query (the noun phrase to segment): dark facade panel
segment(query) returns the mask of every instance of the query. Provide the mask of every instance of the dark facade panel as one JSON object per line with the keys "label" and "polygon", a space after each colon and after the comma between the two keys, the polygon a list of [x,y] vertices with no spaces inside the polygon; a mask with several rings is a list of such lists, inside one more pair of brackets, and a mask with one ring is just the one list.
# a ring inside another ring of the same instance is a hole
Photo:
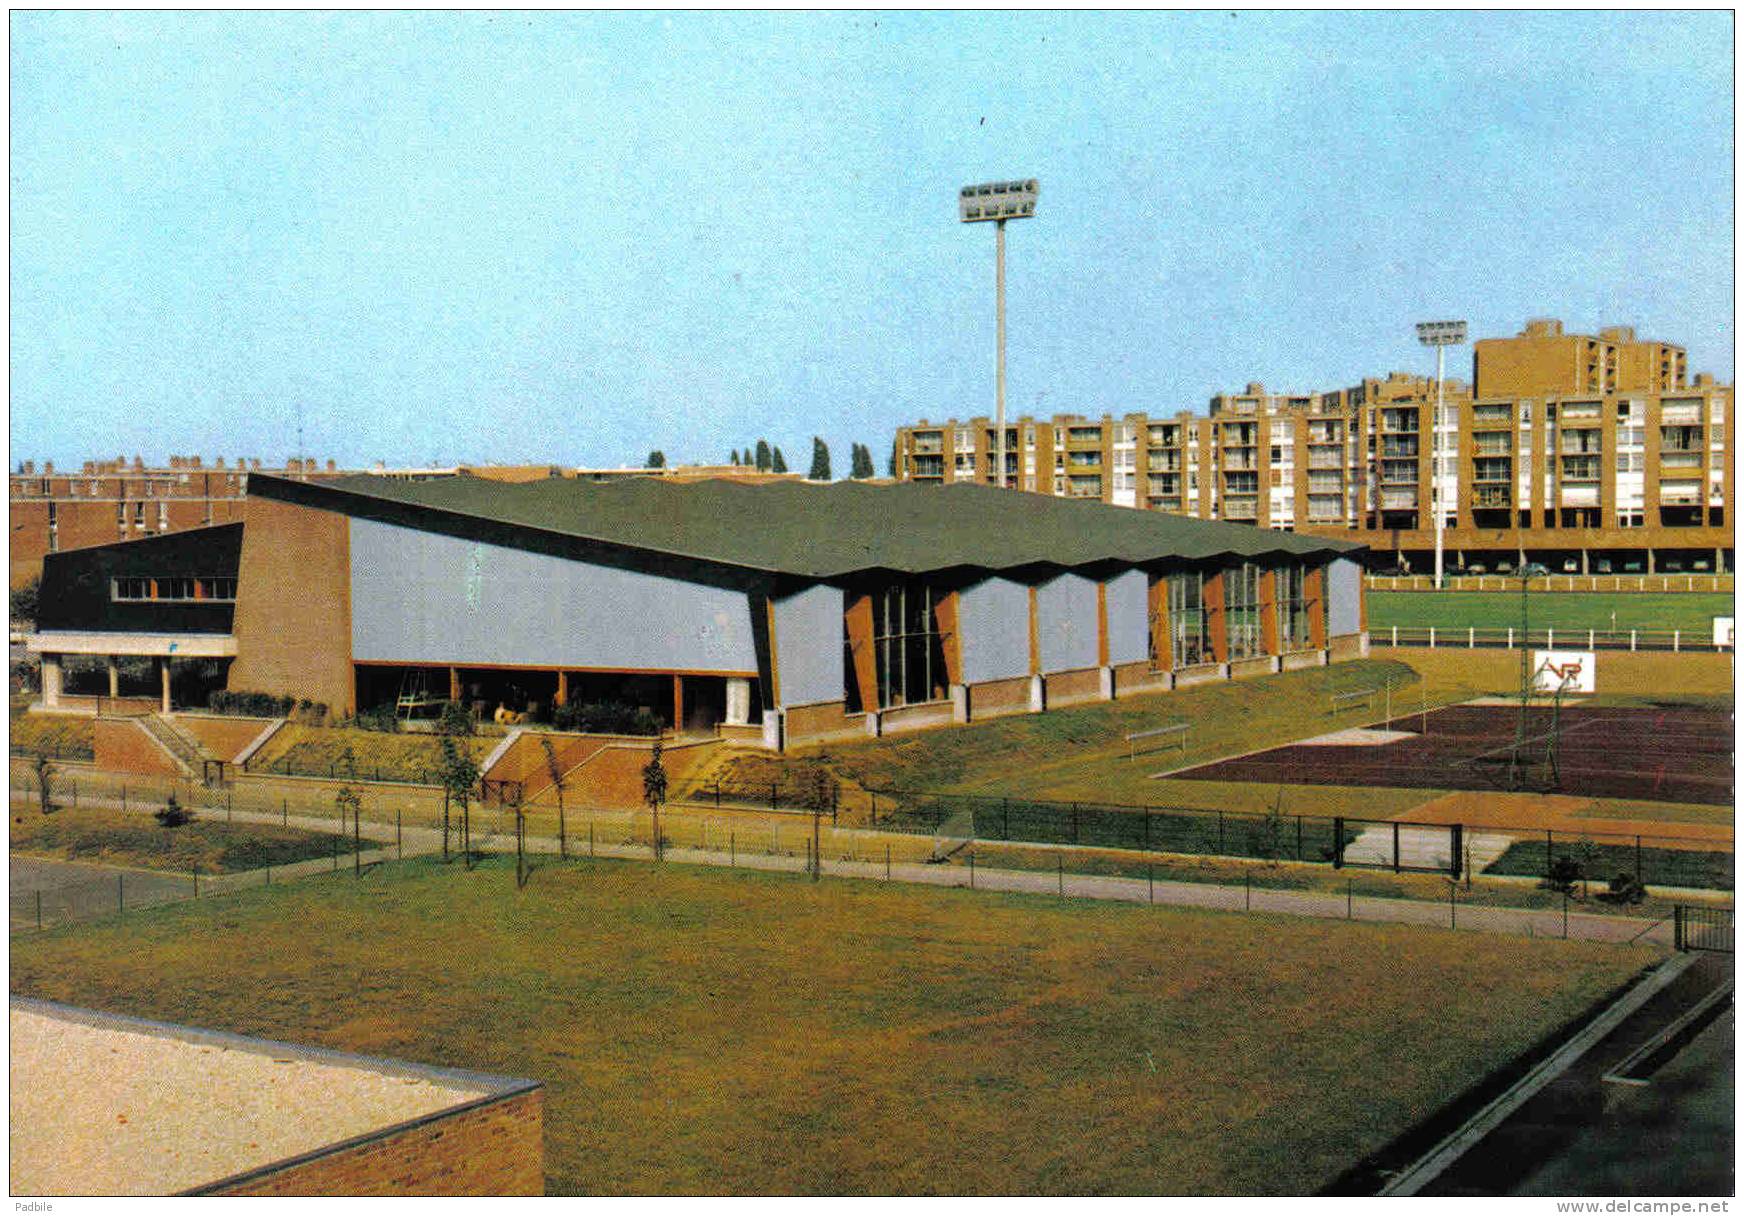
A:
{"label": "dark facade panel", "polygon": [[231,633],[233,602],[113,599],[114,580],[122,578],[236,579],[239,569],[243,525],[238,522],[47,555],[44,561],[37,628],[49,631],[165,633]]}

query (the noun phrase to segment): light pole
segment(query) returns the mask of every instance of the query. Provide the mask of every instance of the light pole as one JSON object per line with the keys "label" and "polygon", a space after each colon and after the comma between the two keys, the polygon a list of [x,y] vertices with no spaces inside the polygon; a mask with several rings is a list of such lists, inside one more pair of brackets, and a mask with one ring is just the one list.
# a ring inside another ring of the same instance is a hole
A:
{"label": "light pole", "polygon": [[1007,485],[1005,399],[1005,227],[1007,220],[1033,217],[1040,186],[1036,179],[966,185],[959,192],[960,220],[965,223],[995,222],[997,226],[996,247],[996,435],[997,485],[1003,488]]}
{"label": "light pole", "polygon": [[1419,322],[1416,327],[1421,344],[1435,347],[1437,352],[1437,393],[1431,440],[1432,468],[1431,502],[1435,526],[1435,551],[1434,584],[1438,590],[1443,586],[1445,514],[1442,504],[1444,496],[1444,473],[1441,462],[1440,443],[1444,397],[1444,359],[1446,346],[1463,344],[1466,340],[1467,326],[1465,321]]}

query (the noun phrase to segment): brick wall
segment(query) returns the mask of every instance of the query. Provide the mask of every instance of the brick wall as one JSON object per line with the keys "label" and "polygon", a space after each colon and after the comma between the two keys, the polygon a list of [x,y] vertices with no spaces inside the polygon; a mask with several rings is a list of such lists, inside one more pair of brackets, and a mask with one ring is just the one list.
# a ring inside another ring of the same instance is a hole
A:
{"label": "brick wall", "polygon": [[196,739],[214,756],[227,761],[234,761],[235,757],[267,728],[269,719],[247,718],[220,718],[178,715],[177,723]]}
{"label": "brick wall", "polygon": [[185,775],[175,761],[139,723],[128,720],[96,719],[93,723],[93,758],[96,767],[110,772],[179,777]]}
{"label": "brick wall", "polygon": [[289,695],[327,704],[334,713],[355,712],[355,691],[351,661],[349,528],[344,515],[261,498],[247,501],[234,627],[239,653],[228,674],[229,689]]}
{"label": "brick wall", "polygon": [[418,1124],[398,1132],[368,1139],[222,1183],[200,1193],[240,1196],[332,1196],[543,1195],[543,1088],[539,1088]]}
{"label": "brick wall", "polygon": [[1074,671],[1053,673],[1045,676],[1046,704],[1051,707],[1100,699],[1100,671],[1096,667]]}
{"label": "brick wall", "polygon": [[969,686],[969,710],[971,720],[1029,712],[1030,678],[1025,676],[1011,679],[986,682]]}
{"label": "brick wall", "polygon": [[825,703],[791,708],[786,711],[786,736],[789,743],[818,741],[836,738],[865,737],[864,716],[847,714],[842,701]]}

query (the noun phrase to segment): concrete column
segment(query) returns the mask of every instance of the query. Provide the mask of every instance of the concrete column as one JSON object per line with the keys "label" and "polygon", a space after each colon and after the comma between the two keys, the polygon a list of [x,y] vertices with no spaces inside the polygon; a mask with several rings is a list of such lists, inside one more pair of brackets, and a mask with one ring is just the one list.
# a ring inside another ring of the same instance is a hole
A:
{"label": "concrete column", "polygon": [[170,668],[171,660],[166,656],[162,656],[157,659],[160,678],[161,698],[161,713],[169,714],[171,707],[170,680],[171,673]]}
{"label": "concrete column", "polygon": [[1650,547],[1646,549],[1646,573],[1650,575],[1656,573],[1655,566],[1654,550]]}
{"label": "concrete column", "polygon": [[1116,694],[1114,668],[1110,665],[1106,665],[1099,668],[1099,693],[1102,700],[1114,700]]}
{"label": "concrete column", "polygon": [[782,751],[784,747],[784,736],[782,710],[771,708],[764,712],[762,724],[764,745],[772,751]]}
{"label": "concrete column", "polygon": [[1045,690],[1044,677],[1039,674],[1035,674],[1030,677],[1030,685],[1029,706],[1030,712],[1042,712],[1045,708]]}
{"label": "concrete column", "polygon": [[961,684],[952,684],[949,691],[952,704],[952,712],[953,722],[961,724],[969,722],[969,694],[967,685]]}
{"label": "concrete column", "polygon": [[44,653],[41,657],[43,704],[46,709],[59,708],[62,688],[62,664],[60,655]]}
{"label": "concrete column", "polygon": [[750,679],[741,677],[729,677],[727,681],[726,723],[730,725],[743,725],[748,723],[750,708]]}
{"label": "concrete column", "polygon": [[1582,575],[1587,575],[1590,573],[1589,566],[1589,550],[1583,546],[1580,551],[1580,571]]}
{"label": "concrete column", "polygon": [[107,656],[108,694],[111,699],[117,698],[119,694],[119,665],[115,656]]}

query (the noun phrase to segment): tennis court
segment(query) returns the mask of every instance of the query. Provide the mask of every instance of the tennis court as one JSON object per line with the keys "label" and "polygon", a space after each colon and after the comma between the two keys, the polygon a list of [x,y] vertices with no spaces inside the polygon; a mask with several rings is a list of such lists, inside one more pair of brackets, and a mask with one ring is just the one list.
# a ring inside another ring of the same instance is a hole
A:
{"label": "tennis court", "polygon": [[[1733,722],[1727,712],[1692,708],[1561,708],[1554,773],[1546,759],[1550,740],[1558,721],[1548,706],[1529,709],[1520,789],[1582,796],[1721,805],[1733,803]],[[1168,774],[1172,778],[1261,783],[1479,790],[1509,790],[1512,746],[1518,726],[1519,708],[1511,705],[1463,705],[1397,719],[1390,725],[1395,737],[1379,737],[1369,746],[1351,746],[1347,732]]]}

